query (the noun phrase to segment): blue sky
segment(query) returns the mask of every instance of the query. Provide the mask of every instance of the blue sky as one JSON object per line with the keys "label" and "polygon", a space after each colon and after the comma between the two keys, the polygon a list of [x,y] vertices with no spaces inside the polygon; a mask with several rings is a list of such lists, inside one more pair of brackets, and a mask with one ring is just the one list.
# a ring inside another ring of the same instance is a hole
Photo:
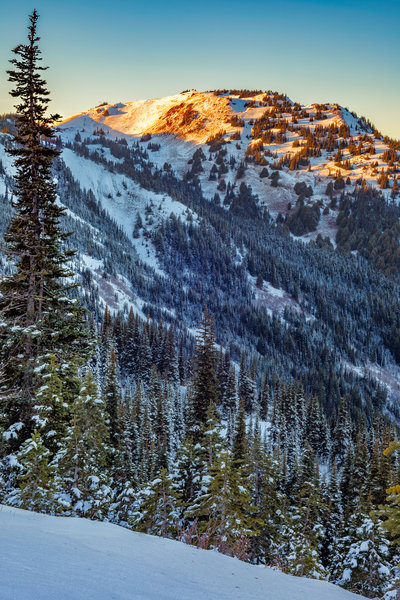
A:
{"label": "blue sky", "polygon": [[[332,1],[270,1],[205,0],[201,2],[114,0],[103,1],[81,0],[36,0],[36,7],[40,15],[39,28],[44,61],[50,68],[46,75],[52,99],[51,109],[66,117],[104,101],[114,102],[169,95],[187,89],[244,88],[277,90],[302,103],[319,102],[337,102],[369,118],[385,134],[400,139],[400,34],[400,2],[382,0],[378,2],[342,0]],[[26,39],[27,17],[34,7],[33,0],[0,0],[0,113],[11,110],[13,100],[8,96],[9,86],[5,72],[13,47]]]}

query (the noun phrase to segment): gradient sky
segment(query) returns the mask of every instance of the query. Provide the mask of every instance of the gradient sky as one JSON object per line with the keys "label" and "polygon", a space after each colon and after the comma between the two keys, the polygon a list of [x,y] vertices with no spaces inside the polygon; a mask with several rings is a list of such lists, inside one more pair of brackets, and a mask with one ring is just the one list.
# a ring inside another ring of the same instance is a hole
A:
{"label": "gradient sky", "polygon": [[315,102],[337,102],[370,119],[384,134],[400,139],[400,3],[396,1],[344,0],[297,1],[241,0],[164,1],[108,0],[35,0],[0,0],[0,113],[10,111],[12,106],[6,72],[12,48],[26,40],[27,16],[35,6],[40,14],[39,27],[44,63],[50,67],[46,75],[53,102],[50,108],[66,117],[89,108],[103,101],[113,102],[165,96],[191,88],[202,90],[229,88],[271,89],[287,93],[290,98],[305,104]]}

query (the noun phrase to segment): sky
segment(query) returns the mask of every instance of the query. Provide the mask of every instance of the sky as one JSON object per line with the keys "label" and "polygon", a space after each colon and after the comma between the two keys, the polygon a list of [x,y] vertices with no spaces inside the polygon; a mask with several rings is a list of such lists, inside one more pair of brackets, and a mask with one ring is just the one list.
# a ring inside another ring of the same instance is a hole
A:
{"label": "sky", "polygon": [[13,101],[9,95],[10,86],[6,74],[13,47],[26,41],[28,15],[35,7],[39,13],[39,35],[44,64],[49,66],[46,76],[52,100],[50,111],[59,113],[65,118],[106,101],[110,103],[171,95],[187,89],[205,90],[238,88],[276,90],[303,104],[318,102],[336,102],[369,119],[385,135],[400,139],[400,34],[400,1],[321,0],[317,1],[271,0],[204,0],[195,3],[188,0],[106,0],[0,0],[0,113],[11,112]]}

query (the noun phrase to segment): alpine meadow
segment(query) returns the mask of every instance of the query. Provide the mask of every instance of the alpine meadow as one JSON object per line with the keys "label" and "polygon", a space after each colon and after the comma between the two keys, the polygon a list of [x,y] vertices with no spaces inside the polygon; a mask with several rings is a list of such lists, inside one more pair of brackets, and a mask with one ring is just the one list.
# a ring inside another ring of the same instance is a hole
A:
{"label": "alpine meadow", "polygon": [[[334,102],[304,104],[274,90],[228,88],[219,72],[220,88],[206,91],[188,90],[158,98],[105,102],[66,118],[48,111],[52,96],[42,48],[62,64],[62,35],[57,53],[55,32],[42,42],[38,32],[47,15],[30,12],[27,39],[13,49],[7,76],[14,108],[0,117],[0,600],[260,600],[344,600],[359,597],[384,600],[400,599],[400,141],[383,133],[367,118]],[[144,61],[164,51],[156,18]],[[113,97],[113,78],[101,77],[104,93]],[[57,18],[49,3],[49,24],[68,30]],[[95,69],[75,98],[97,82]],[[116,2],[118,19],[134,10]],[[115,61],[127,60],[110,42]],[[76,45],[84,44],[77,23]],[[197,81],[195,64],[187,81]],[[215,23],[222,23],[216,2]],[[189,69],[183,55],[181,69]]]}

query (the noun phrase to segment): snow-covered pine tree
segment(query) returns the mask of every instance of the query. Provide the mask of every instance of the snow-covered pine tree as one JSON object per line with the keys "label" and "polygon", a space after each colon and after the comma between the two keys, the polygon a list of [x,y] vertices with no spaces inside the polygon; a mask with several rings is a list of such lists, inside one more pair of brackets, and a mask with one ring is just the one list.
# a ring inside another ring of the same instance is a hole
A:
{"label": "snow-covered pine tree", "polygon": [[124,341],[124,345],[121,356],[121,363],[123,366],[123,371],[126,376],[135,378],[137,374],[138,348],[139,346],[139,322],[137,313],[134,317],[132,306],[128,317],[128,322],[126,328]]}
{"label": "snow-covered pine tree", "polygon": [[305,437],[311,447],[318,456],[322,456],[324,444],[324,431],[322,423],[322,415],[319,401],[317,396],[312,395],[309,400],[307,407],[305,433],[304,431]]}
{"label": "snow-covered pine tree", "polygon": [[24,442],[21,446],[16,457],[20,470],[19,479],[20,483],[19,488],[13,490],[6,500],[9,503],[24,509],[47,513],[52,513],[56,507],[55,493],[54,470],[49,463],[50,453],[43,443],[40,432],[35,430],[31,435],[31,439]]}
{"label": "snow-covered pine tree", "polygon": [[243,400],[245,404],[245,407],[247,414],[255,409],[256,401],[256,387],[255,382],[252,378],[248,370],[246,363],[246,357],[243,351],[241,357],[240,367],[238,381],[238,390],[239,398]]}
{"label": "snow-covered pine tree", "polygon": [[111,460],[110,472],[112,483],[113,500],[110,512],[110,519],[114,522],[127,527],[133,512],[133,504],[135,496],[137,475],[136,452],[138,434],[136,424],[132,417],[132,410],[130,394],[127,390],[124,397],[124,401],[119,404],[119,418],[120,428],[117,446],[113,448]]}
{"label": "snow-covered pine tree", "polygon": [[141,483],[148,481],[155,477],[156,455],[156,439],[154,431],[152,412],[151,402],[149,398],[145,393],[141,397],[141,411],[139,419],[139,430],[140,432],[138,448],[138,478]]}
{"label": "snow-covered pine tree", "polygon": [[150,345],[149,334],[149,326],[147,321],[142,328],[141,335],[139,340],[137,364],[137,375],[145,386],[148,386],[150,382],[152,369],[152,354]]}
{"label": "snow-covered pine tree", "polygon": [[387,468],[387,464],[389,463],[389,459],[383,453],[378,440],[377,439],[374,443],[371,454],[369,477],[369,487],[371,494],[371,498],[373,506],[378,506],[384,503],[386,496],[386,489],[388,485]]}
{"label": "snow-covered pine tree", "polygon": [[267,420],[270,400],[270,391],[268,382],[267,377],[263,374],[259,393],[259,397],[258,402],[260,409],[260,416],[262,420]]}
{"label": "snow-covered pine tree", "polygon": [[352,542],[349,547],[341,565],[342,573],[338,583],[349,590],[363,595],[368,598],[382,597],[389,583],[391,568],[389,562],[389,544],[380,525],[376,519],[365,515],[360,525],[351,535]]}
{"label": "snow-covered pine tree", "polygon": [[[176,488],[182,500],[183,506],[190,507],[198,496],[202,487],[203,480],[205,473],[205,469],[204,450],[200,444],[194,442],[193,437],[188,436],[182,443],[178,452],[172,472]],[[186,516],[185,526],[192,524],[193,520]]]}
{"label": "snow-covered pine tree", "polygon": [[369,456],[365,438],[360,431],[358,432],[354,449],[354,460],[353,477],[352,477],[354,489],[356,490],[356,497],[355,502],[356,506],[367,512],[368,504],[370,504],[369,481]]}
{"label": "snow-covered pine tree", "polygon": [[346,398],[341,398],[334,430],[333,435],[333,456],[336,457],[338,467],[342,466],[349,448],[351,445],[351,424]]}
{"label": "snow-covered pine tree", "polygon": [[160,387],[157,394],[156,403],[156,412],[154,425],[155,443],[155,467],[158,472],[162,468],[168,469],[169,461],[170,436],[171,432],[169,425],[170,421],[171,404],[167,400],[167,390]]}
{"label": "snow-covered pine tree", "polygon": [[172,475],[171,477],[165,468],[162,468],[158,476],[147,485],[143,486],[137,493],[135,501],[135,511],[131,518],[130,524],[132,528],[138,531],[167,538],[176,538],[179,527],[179,497],[174,487]]}
{"label": "snow-covered pine tree", "polygon": [[343,534],[343,515],[336,460],[334,460],[331,471],[329,483],[325,487],[323,491],[322,504],[323,537],[321,547],[321,559],[324,565],[329,571],[335,563],[338,555],[338,542]]}
{"label": "snow-covered pine tree", "polygon": [[257,525],[262,524],[255,516],[255,508],[251,502],[251,496],[248,483],[242,476],[241,471],[232,466],[232,458],[228,450],[222,446],[219,450],[214,453],[212,465],[208,467],[198,496],[189,510],[190,514],[197,522],[195,543],[204,548],[214,548],[223,553],[244,559],[247,555],[249,538],[257,532]]}
{"label": "snow-covered pine tree", "polygon": [[222,402],[223,396],[224,398],[226,388],[228,375],[230,367],[230,356],[229,351],[224,353],[221,347],[219,352],[217,370],[217,375],[219,386],[218,385],[219,396]]}
{"label": "snow-covered pine tree", "polygon": [[107,514],[111,499],[111,493],[107,465],[110,453],[109,434],[106,423],[105,404],[100,396],[91,371],[88,370],[79,393],[72,407],[72,421],[64,445],[56,456],[53,462],[57,468],[58,478],[58,485],[67,513],[94,519],[103,519]]}
{"label": "snow-covered pine tree", "polygon": [[33,425],[31,420],[36,393],[42,384],[41,364],[47,361],[49,352],[56,355],[66,391],[69,387],[76,389],[76,378],[69,373],[68,367],[76,358],[86,354],[88,344],[82,341],[87,337],[80,303],[69,294],[74,286],[69,280],[73,274],[67,266],[74,253],[63,248],[69,234],[62,233],[59,222],[65,211],[56,201],[57,194],[52,172],[52,162],[59,153],[54,147],[54,133],[50,125],[58,119],[58,115],[46,116],[49,94],[41,72],[47,68],[40,66],[41,52],[38,45],[37,26],[38,15],[35,9],[30,16],[27,44],[20,44],[13,51],[16,57],[11,60],[13,69],[8,71],[9,79],[15,86],[11,94],[17,101],[17,132],[9,152],[15,157],[15,213],[5,236],[7,257],[15,264],[15,270],[0,282],[0,307],[2,318],[0,325],[0,360],[4,370],[1,386],[1,423],[5,431],[17,423],[23,424],[17,436],[7,435],[8,448],[17,449],[23,439],[29,438]]}
{"label": "snow-covered pine tree", "polygon": [[62,441],[65,435],[69,417],[69,407],[63,396],[63,383],[57,369],[57,357],[52,353],[49,358],[48,363],[43,365],[42,375],[43,383],[36,394],[35,401],[33,419],[36,429],[40,431],[43,442],[53,456],[59,449]]}
{"label": "snow-covered pine tree", "polygon": [[240,407],[237,416],[233,435],[232,454],[232,466],[242,472],[245,477],[248,473],[248,442],[246,430],[246,425],[245,402],[241,398],[240,403]]}
{"label": "snow-covered pine tree", "polygon": [[252,559],[259,563],[270,565],[279,564],[279,548],[281,540],[281,529],[285,520],[284,509],[285,498],[278,489],[279,467],[276,461],[269,455],[262,451],[256,450],[259,446],[257,433],[253,446],[253,456],[258,457],[257,464],[252,465],[253,489],[253,497],[252,502],[256,509],[254,515],[260,525],[256,534],[250,539]]}
{"label": "snow-covered pine tree", "polygon": [[105,369],[104,386],[104,395],[107,417],[107,423],[110,435],[111,444],[116,448],[118,445],[121,432],[121,426],[119,418],[119,406],[121,402],[121,393],[118,374],[117,355],[114,346],[112,346]]}
{"label": "snow-covered pine tree", "polygon": [[185,427],[184,404],[184,397],[183,393],[179,387],[173,386],[171,391],[172,403],[172,411],[171,418],[173,426],[173,436],[170,445],[172,453],[175,457],[185,435]]}
{"label": "snow-covered pine tree", "polygon": [[161,352],[162,359],[160,367],[160,371],[163,376],[168,379],[172,384],[179,384],[179,366],[175,343],[175,335],[172,326],[170,326],[166,332],[163,342]]}
{"label": "snow-covered pine tree", "polygon": [[199,333],[196,339],[196,349],[194,361],[194,374],[190,400],[190,422],[192,433],[199,437],[201,426],[205,424],[207,420],[207,411],[210,403],[218,404],[218,382],[216,373],[217,363],[217,354],[215,346],[215,338],[214,321],[212,316],[205,307],[203,321],[199,329]]}
{"label": "snow-covered pine tree", "polygon": [[284,418],[282,412],[282,395],[283,381],[282,384],[277,383],[274,389],[273,403],[269,435],[270,446],[272,451],[278,450],[280,447],[282,442],[285,438]]}
{"label": "snow-covered pine tree", "polygon": [[353,511],[355,500],[357,496],[357,491],[354,486],[353,476],[354,470],[354,454],[352,445],[348,445],[347,452],[344,457],[341,471],[340,484],[340,488],[342,501],[344,521],[347,523]]}
{"label": "snow-covered pine tree", "polygon": [[313,450],[307,442],[299,474],[299,490],[294,504],[288,512],[288,522],[285,528],[285,533],[283,537],[285,542],[283,549],[280,553],[283,558],[282,562],[286,571],[292,574],[320,579],[326,577],[326,572],[321,562],[319,549],[322,536],[321,515],[322,502],[318,469]]}

